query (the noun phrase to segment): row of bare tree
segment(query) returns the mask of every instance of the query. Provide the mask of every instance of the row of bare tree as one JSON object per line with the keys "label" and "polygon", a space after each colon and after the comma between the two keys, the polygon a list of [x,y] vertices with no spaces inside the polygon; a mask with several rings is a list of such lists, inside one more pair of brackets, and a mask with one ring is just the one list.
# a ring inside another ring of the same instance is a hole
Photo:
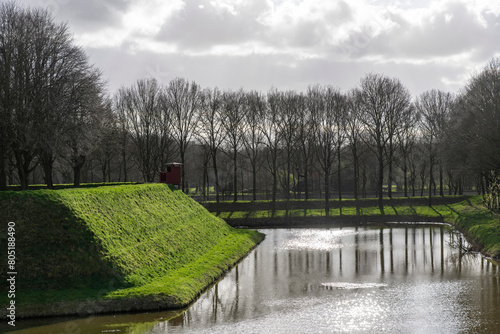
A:
{"label": "row of bare tree", "polygon": [[325,198],[326,211],[334,191],[341,200],[343,188],[351,190],[354,198],[366,196],[367,188],[376,192],[381,207],[384,194],[392,198],[393,184],[403,190],[405,197],[426,190],[430,200],[439,188],[439,194],[462,192],[465,185],[473,185],[485,194],[492,193],[500,172],[500,60],[493,60],[479,73],[473,76],[457,96],[437,90],[428,91],[414,99],[408,90],[398,79],[376,74],[367,74],[357,87],[345,93],[331,86],[310,86],[306,92],[271,90],[267,92],[220,90],[216,88],[202,88],[197,84],[178,77],[163,86],[154,79],[140,79],[133,86],[120,88],[112,98],[104,96],[100,72],[90,65],[84,52],[73,44],[66,26],[55,24],[46,10],[20,8],[10,3],[0,5],[0,188],[5,189],[8,184],[20,183],[24,189],[41,174],[49,187],[53,186],[53,177],[64,183],[71,175],[76,186],[82,181],[154,181],[167,162],[178,160],[184,164],[182,189],[188,192],[188,184],[198,186],[205,195],[213,185],[217,202],[229,189],[235,202],[244,188],[250,188],[254,200],[260,192],[268,190],[273,201],[279,197],[290,198],[293,194],[309,198],[315,192]]}
{"label": "row of bare tree", "polygon": [[[381,208],[383,195],[392,196],[393,184],[401,184],[405,196],[414,195],[418,178],[421,192],[426,188],[430,199],[437,188],[442,197],[447,187],[449,193],[463,191],[463,178],[473,176],[474,184],[487,193],[488,176],[494,165],[485,165],[475,159],[470,163],[457,164],[456,158],[465,152],[481,152],[478,148],[470,148],[456,144],[459,137],[481,134],[469,128],[464,113],[477,113],[467,101],[475,100],[473,82],[457,97],[445,92],[434,90],[423,93],[414,102],[408,89],[397,79],[375,74],[367,74],[358,86],[345,94],[330,86],[311,86],[306,93],[273,89],[265,94],[253,91],[221,91],[217,89],[204,89],[179,77],[162,88],[154,79],[140,80],[131,88],[122,88],[114,98],[115,110],[125,132],[129,134],[135,145],[135,159],[145,181],[154,181],[157,171],[168,161],[178,156],[185,165],[188,145],[199,147],[192,157],[203,170],[201,178],[203,193],[212,179],[217,202],[224,187],[231,186],[234,202],[243,188],[238,184],[244,181],[238,168],[251,175],[252,198],[256,200],[259,189],[258,178],[265,174],[270,177],[271,200],[275,201],[279,192],[286,198],[290,198],[292,191],[300,184],[300,191],[308,198],[312,174],[320,174],[322,179],[318,186],[322,188],[327,210],[334,183],[340,200],[343,180],[352,180],[353,197],[358,199],[361,188],[366,195],[367,177],[376,178],[374,183]],[[220,160],[231,164],[231,169],[224,168],[232,180],[220,186]],[[499,70],[495,61],[488,66]],[[489,150],[499,149],[490,145]]]}
{"label": "row of bare tree", "polygon": [[73,45],[71,36],[65,24],[56,24],[46,10],[19,8],[13,1],[0,6],[0,189],[6,189],[9,164],[15,167],[18,181],[25,190],[28,186],[30,173],[38,166],[43,166],[46,184],[51,188],[54,161],[59,158],[65,158],[74,171],[74,182],[78,185],[80,172],[85,161],[85,157],[90,148],[91,136],[105,109],[103,87],[99,71],[91,66],[83,50]]}

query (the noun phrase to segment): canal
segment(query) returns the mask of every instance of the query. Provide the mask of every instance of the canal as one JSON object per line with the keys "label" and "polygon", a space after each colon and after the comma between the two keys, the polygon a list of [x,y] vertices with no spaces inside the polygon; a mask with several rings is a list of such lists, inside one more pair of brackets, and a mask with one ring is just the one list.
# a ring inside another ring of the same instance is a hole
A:
{"label": "canal", "polygon": [[351,333],[494,333],[500,329],[500,271],[497,265],[477,254],[465,252],[467,245],[464,239],[449,227],[438,225],[409,225],[394,227],[359,227],[261,230],[267,237],[254,251],[185,311],[103,316],[77,319],[19,320],[26,328],[16,333],[112,333],[145,334],[174,333],[322,333],[342,332]]}

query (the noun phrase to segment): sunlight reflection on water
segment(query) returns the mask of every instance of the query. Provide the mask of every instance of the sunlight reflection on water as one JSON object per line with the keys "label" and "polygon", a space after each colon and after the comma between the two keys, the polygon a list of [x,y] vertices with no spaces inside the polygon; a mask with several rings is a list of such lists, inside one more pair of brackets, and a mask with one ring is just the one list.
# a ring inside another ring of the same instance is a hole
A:
{"label": "sunlight reflection on water", "polygon": [[330,283],[321,283],[321,285],[328,288],[347,289],[365,289],[381,287],[386,287],[387,285],[388,284],[380,283],[359,283],[337,282],[332,282]]}
{"label": "sunlight reflection on water", "polygon": [[290,230],[288,234],[288,239],[275,247],[275,250],[282,251],[298,250],[327,251],[336,249],[347,246],[341,242],[343,237],[353,235],[357,233],[354,229],[344,229],[342,230]]}

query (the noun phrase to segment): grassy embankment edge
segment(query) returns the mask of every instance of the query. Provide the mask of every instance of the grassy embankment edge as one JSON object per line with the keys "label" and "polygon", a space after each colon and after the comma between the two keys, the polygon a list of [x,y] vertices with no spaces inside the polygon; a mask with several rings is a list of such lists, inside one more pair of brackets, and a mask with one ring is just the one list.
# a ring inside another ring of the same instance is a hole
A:
{"label": "grassy embankment edge", "polygon": [[[41,190],[22,192],[5,192],[0,194],[0,213],[10,221],[16,221],[16,237],[18,256],[18,289],[16,293],[16,317],[75,315],[182,308],[190,304],[207,288],[245,256],[263,239],[263,235],[255,231],[234,229],[219,218],[214,217],[189,197],[164,185],[135,185],[84,189],[52,190]],[[3,295],[0,301],[3,307],[8,301]]]}
{"label": "grassy embankment edge", "polygon": [[357,210],[355,201],[351,200],[342,201],[342,208],[338,208],[338,202],[333,202],[327,218],[324,209],[318,209],[318,201],[312,202],[308,209],[305,201],[299,202],[301,209],[293,209],[295,202],[290,202],[290,210],[283,210],[284,200],[276,205],[281,210],[259,210],[269,207],[269,202],[251,203],[246,204],[250,210],[243,211],[241,202],[236,208],[241,211],[230,211],[231,204],[226,202],[221,205],[225,211],[216,214],[213,203],[210,203],[212,214],[219,216],[233,226],[243,226],[251,228],[327,226],[337,226],[357,224],[372,224],[377,225],[391,223],[406,223],[410,222],[443,223],[454,227],[461,232],[474,247],[474,250],[480,251],[483,255],[500,260],[500,215],[490,211],[482,205],[482,196],[463,196],[453,197],[437,198],[433,201],[437,204],[431,206],[423,204],[426,198],[415,198],[390,200],[386,198],[383,212],[378,208],[376,199],[365,199]]}
{"label": "grassy embankment edge", "polygon": [[[262,235],[250,230],[238,230],[235,234],[227,237],[207,253],[193,263],[144,285],[119,289],[95,289],[91,288],[75,290],[71,289],[61,290],[29,291],[25,294],[26,300],[21,307],[21,317],[41,317],[70,315],[85,316],[98,314],[128,312],[149,311],[155,311],[185,308],[195,301],[198,297],[253,250],[263,239]],[[48,308],[47,301],[51,304]]]}

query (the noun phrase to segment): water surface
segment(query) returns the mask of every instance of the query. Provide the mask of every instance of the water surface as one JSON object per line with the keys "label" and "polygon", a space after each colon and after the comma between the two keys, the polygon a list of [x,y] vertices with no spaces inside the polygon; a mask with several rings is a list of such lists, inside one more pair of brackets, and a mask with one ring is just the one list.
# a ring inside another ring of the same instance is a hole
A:
{"label": "water surface", "polygon": [[389,228],[355,228],[287,229],[263,230],[267,237],[253,252],[189,308],[183,311],[97,317],[73,320],[23,330],[18,333],[134,333],[141,334],[174,333],[325,333],[340,332],[371,333],[376,332],[401,333],[494,333],[500,329],[500,270],[496,265],[477,254],[463,253],[466,243],[460,236],[444,226],[408,227]]}

